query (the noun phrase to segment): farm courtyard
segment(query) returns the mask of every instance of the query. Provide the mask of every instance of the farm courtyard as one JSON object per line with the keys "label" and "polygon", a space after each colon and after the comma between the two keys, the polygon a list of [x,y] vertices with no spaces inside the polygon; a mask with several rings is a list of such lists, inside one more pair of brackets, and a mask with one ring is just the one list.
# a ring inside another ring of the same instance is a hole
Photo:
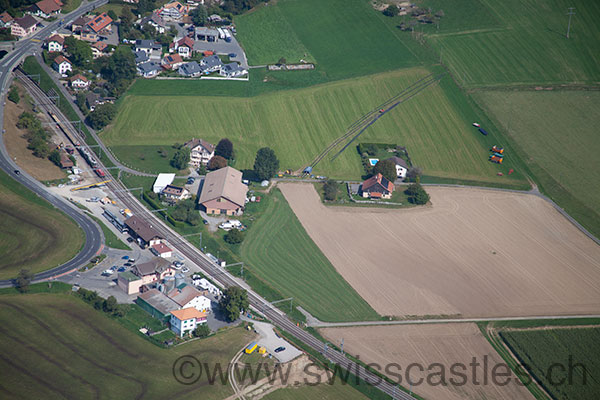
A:
{"label": "farm courtyard", "polygon": [[479,189],[428,187],[432,206],[401,210],[383,210],[331,207],[323,206],[312,184],[281,183],[279,187],[309,235],[337,270],[364,299],[381,315],[411,316],[419,315],[504,316],[552,315],[600,312],[600,248],[570,223],[541,198],[529,194],[503,193]]}

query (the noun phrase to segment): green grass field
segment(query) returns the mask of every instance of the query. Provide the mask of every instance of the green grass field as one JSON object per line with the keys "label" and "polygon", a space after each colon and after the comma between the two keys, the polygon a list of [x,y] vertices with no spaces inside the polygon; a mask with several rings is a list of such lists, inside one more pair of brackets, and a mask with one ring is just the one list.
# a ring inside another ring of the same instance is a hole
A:
{"label": "green grass field", "polygon": [[[197,96],[185,97],[129,96],[122,106],[115,123],[101,135],[117,156],[136,168],[158,172],[168,169],[168,158],[164,158],[161,169],[156,163],[138,163],[139,153],[156,154],[148,145],[167,148],[176,142],[182,143],[194,137],[201,137],[214,143],[225,136],[234,142],[237,158],[236,169],[252,168],[256,151],[263,146],[272,146],[280,160],[280,168],[297,170],[309,164],[314,157],[331,142],[343,134],[351,123],[429,72],[424,68],[397,71],[336,82],[299,90],[274,92],[250,98]],[[424,169],[427,175],[510,185],[522,185],[523,179],[519,173],[502,177],[495,176],[498,171],[506,173],[516,160],[507,159],[506,166],[492,165],[488,160],[488,148],[498,140],[493,133],[485,138],[470,125],[474,121],[484,122],[484,116],[478,114],[447,75],[438,85],[432,86],[384,116],[365,132],[358,141],[393,143],[406,146],[414,163]],[[359,155],[353,145],[332,163],[327,157],[315,169],[316,173],[337,178],[360,179],[363,173]],[[145,143],[138,149],[137,143]]]}
{"label": "green grass field", "polygon": [[117,249],[126,250],[130,250],[132,249],[128,246],[120,239],[114,234],[112,230],[110,230],[104,222],[95,216],[89,215],[89,216],[96,221],[102,230],[105,238],[105,242],[106,246]]}
{"label": "green grass field", "polygon": [[[432,0],[422,2],[437,9],[442,8],[446,16],[442,19],[439,31],[433,26],[419,26],[418,30],[424,30],[428,41],[437,54],[441,54],[443,62],[448,65],[457,80],[467,87],[480,86],[552,84],[598,84],[600,80],[600,26],[597,22],[600,15],[600,3],[581,0],[570,1],[564,0],[531,0],[527,1],[511,0],[501,2],[490,0],[475,1],[473,7],[465,2]],[[567,7],[575,7],[577,14],[573,17],[570,39],[565,38],[568,19],[566,15]]]}
{"label": "green grass field", "polygon": [[83,233],[73,221],[15,181],[4,172],[0,170],[0,252],[2,256],[0,260],[0,279],[14,278],[22,268],[26,268],[35,273],[55,267],[75,256],[83,244],[84,238]]}
{"label": "green grass field", "polygon": [[244,261],[250,264],[252,271],[274,288],[286,296],[294,296],[294,305],[299,305],[318,318],[327,321],[362,320],[371,320],[378,319],[378,315],[352,288],[338,273],[310,238],[287,203],[280,191],[275,189],[269,206],[262,217],[249,230],[241,248],[241,254]]}
{"label": "green grass field", "polygon": [[217,383],[210,385],[204,372],[193,385],[183,385],[174,379],[172,370],[175,360],[184,355],[192,355],[202,363],[207,363],[212,369],[215,363],[221,363],[224,372],[235,353],[252,338],[252,334],[240,328],[232,329],[209,338],[166,350],[149,343],[72,295],[37,294],[33,295],[5,295],[0,298],[0,319],[5,322],[0,329],[3,339],[0,344],[0,367],[3,372],[0,387],[1,398],[75,398],[79,399],[116,398],[225,398],[233,393],[229,384],[222,385],[217,375]]}
{"label": "green grass field", "polygon": [[600,91],[483,91],[474,93],[474,97],[485,109],[487,114],[499,122],[509,133],[510,137],[526,155],[522,157],[537,178],[542,189],[571,215],[597,236],[600,236],[600,185],[596,184],[600,179],[597,156],[600,151],[600,142],[597,136],[597,128],[600,124]]}
{"label": "green grass field", "polygon": [[[529,366],[529,370],[544,387],[554,398],[567,399],[588,399],[595,398],[600,391],[600,360],[597,355],[600,354],[600,328],[568,328],[566,329],[558,329],[514,331],[507,331],[501,332],[501,336],[522,361]],[[554,363],[561,365],[551,369]],[[584,365],[574,367],[578,364]]]}
{"label": "green grass field", "polygon": [[[357,400],[366,399],[368,398],[347,384],[335,383],[337,384],[321,384],[310,386],[306,385],[297,387],[290,387],[279,389],[262,398],[268,400],[310,400],[314,399],[329,400],[337,400],[341,399],[348,400]],[[313,377],[307,377],[308,382],[314,382]]]}

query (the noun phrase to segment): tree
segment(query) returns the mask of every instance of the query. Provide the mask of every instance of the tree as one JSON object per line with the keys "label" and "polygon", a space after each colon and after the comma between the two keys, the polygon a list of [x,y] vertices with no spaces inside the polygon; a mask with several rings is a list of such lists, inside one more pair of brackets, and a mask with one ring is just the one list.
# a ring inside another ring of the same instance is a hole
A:
{"label": "tree", "polygon": [[235,228],[229,231],[224,237],[224,239],[227,243],[232,244],[238,244],[242,242],[244,238],[244,234],[239,230]]}
{"label": "tree", "polygon": [[16,86],[12,86],[8,94],[8,99],[12,102],[16,104],[18,104],[20,100],[20,98],[17,87]]}
{"label": "tree", "polygon": [[383,177],[392,182],[396,181],[397,173],[395,163],[391,160],[381,160],[377,162],[372,171],[373,175],[380,173],[384,176]]}
{"label": "tree", "polygon": [[174,167],[180,170],[184,169],[187,167],[190,160],[190,149],[186,147],[182,147],[175,152],[171,161],[170,164]]}
{"label": "tree", "polygon": [[45,158],[49,156],[50,150],[47,141],[43,137],[39,136],[35,136],[29,143],[28,148],[33,151],[33,155],[39,158]]}
{"label": "tree", "polygon": [[198,7],[190,12],[190,15],[192,19],[193,24],[196,26],[204,26],[206,23],[208,16],[208,14],[205,6],[203,5],[199,5]]}
{"label": "tree", "polygon": [[24,293],[28,291],[29,287],[30,284],[33,278],[33,274],[27,269],[21,269],[17,277],[14,282],[16,288],[19,292]]}
{"label": "tree", "polygon": [[202,338],[206,338],[211,333],[210,329],[206,323],[203,324],[199,325],[198,325],[196,329],[194,330],[193,335],[195,337]]}
{"label": "tree", "polygon": [[399,14],[399,10],[397,6],[395,4],[391,4],[393,5],[389,5],[386,9],[383,10],[383,14],[389,17],[393,17],[398,15]]}
{"label": "tree", "polygon": [[339,185],[336,181],[329,179],[331,180],[327,180],[324,184],[324,196],[325,200],[327,200],[331,201],[336,200],[339,190]]}
{"label": "tree", "polygon": [[219,306],[224,313],[227,320],[231,322],[235,321],[239,316],[239,314],[250,307],[246,290],[236,286],[232,286],[224,290],[219,302]]}
{"label": "tree", "polygon": [[114,296],[110,296],[104,301],[103,306],[103,310],[106,312],[111,313],[115,311],[117,309],[118,305],[115,297]]}
{"label": "tree", "polygon": [[[101,57],[96,61],[100,67],[100,71],[102,75],[112,86],[112,90],[115,94],[119,94],[127,88],[131,80],[135,78],[137,72],[137,68],[135,62],[135,58],[131,49],[127,46],[119,46],[110,57]],[[105,58],[105,60],[101,60],[99,59]]]}
{"label": "tree", "polygon": [[209,161],[207,165],[207,167],[210,171],[215,170],[223,168],[227,166],[227,160],[219,155],[214,155]]}
{"label": "tree", "polygon": [[225,138],[220,140],[215,149],[215,155],[220,156],[228,160],[229,160],[233,159],[234,155],[234,150],[232,142],[229,139]]}
{"label": "tree", "polygon": [[67,36],[64,41],[64,44],[70,56],[69,58],[71,62],[75,65],[79,67],[83,67],[87,65],[93,58],[92,50],[88,43],[76,39],[72,36]]}
{"label": "tree", "polygon": [[86,101],[86,94],[83,92],[78,92],[76,96],[76,102],[79,108],[84,115],[88,114],[89,110]]}
{"label": "tree", "polygon": [[60,167],[61,165],[61,155],[59,150],[55,149],[51,151],[49,157],[48,157],[51,162]]}
{"label": "tree", "polygon": [[428,194],[422,186],[418,183],[415,183],[408,186],[405,192],[409,197],[409,201],[415,204],[420,204],[418,205],[426,204],[430,198]]}
{"label": "tree", "polygon": [[258,150],[256,156],[254,164],[254,170],[259,180],[267,180],[271,178],[275,175],[279,168],[279,161],[276,156],[274,151],[267,147],[265,147]]}
{"label": "tree", "polygon": [[114,10],[110,9],[109,9],[107,13],[110,18],[114,21],[117,21],[118,17]]}
{"label": "tree", "polygon": [[94,111],[89,114],[87,118],[93,128],[97,130],[101,129],[108,125],[112,120],[116,114],[117,111],[115,105],[111,103],[105,103],[95,107]]}
{"label": "tree", "polygon": [[199,225],[201,219],[199,213],[193,209],[188,211],[188,216],[187,214],[186,222],[193,226],[195,226]]}
{"label": "tree", "polygon": [[416,167],[410,167],[407,172],[406,175],[406,180],[411,182],[415,182],[419,183],[420,181],[420,177],[422,174],[422,169],[418,167],[414,166]]}
{"label": "tree", "polygon": [[277,64],[282,65],[286,64],[287,62],[286,58],[282,57],[278,60]]}

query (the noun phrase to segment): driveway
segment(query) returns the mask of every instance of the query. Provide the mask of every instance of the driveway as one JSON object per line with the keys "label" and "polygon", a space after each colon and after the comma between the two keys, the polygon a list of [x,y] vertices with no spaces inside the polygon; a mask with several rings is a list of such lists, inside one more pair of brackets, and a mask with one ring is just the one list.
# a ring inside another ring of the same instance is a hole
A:
{"label": "driveway", "polygon": [[[266,348],[268,352],[276,358],[282,363],[290,361],[298,357],[303,353],[295,347],[276,334],[273,329],[273,325],[268,323],[255,321],[246,317],[242,317],[242,320],[253,323],[255,331],[260,335],[260,339],[258,341],[258,345]],[[279,347],[284,347],[286,349],[276,354],[274,350]]]}
{"label": "driveway", "polygon": [[237,57],[232,57],[231,60],[240,63],[243,68],[248,69],[248,64],[245,53],[233,34],[231,42],[227,42],[224,40],[218,39],[214,42],[208,42],[197,40],[195,40],[194,45],[194,51],[197,52],[208,51],[212,51],[217,54],[222,55],[226,55],[231,53],[235,53]]}

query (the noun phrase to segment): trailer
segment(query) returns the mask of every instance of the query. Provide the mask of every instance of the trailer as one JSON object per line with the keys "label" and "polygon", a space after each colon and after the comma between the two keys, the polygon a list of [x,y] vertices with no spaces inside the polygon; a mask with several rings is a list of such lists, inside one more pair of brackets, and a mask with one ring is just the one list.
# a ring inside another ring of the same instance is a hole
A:
{"label": "trailer", "polygon": [[223,29],[224,34],[225,38],[226,43],[227,42],[231,42],[232,38],[232,37],[228,30],[227,29]]}
{"label": "trailer", "polygon": [[225,39],[225,34],[223,29],[221,28],[217,28],[219,39]]}
{"label": "trailer", "polygon": [[495,156],[496,155],[491,155],[490,157],[490,161],[495,163],[502,164],[503,160],[503,158]]}
{"label": "trailer", "polygon": [[504,148],[500,147],[496,145],[493,145],[491,151],[492,151],[496,153],[498,153],[503,154]]}
{"label": "trailer", "polygon": [[503,154],[497,152],[492,155],[502,158],[503,158]]}
{"label": "trailer", "polygon": [[250,354],[254,352],[258,346],[257,342],[252,342],[245,348],[245,352],[246,354]]}
{"label": "trailer", "polygon": [[94,172],[99,176],[97,177],[104,178],[105,176],[105,174],[103,170],[98,168],[99,169],[95,169]]}
{"label": "trailer", "polygon": [[489,133],[482,128],[477,129],[484,135],[487,136],[488,134]]}

